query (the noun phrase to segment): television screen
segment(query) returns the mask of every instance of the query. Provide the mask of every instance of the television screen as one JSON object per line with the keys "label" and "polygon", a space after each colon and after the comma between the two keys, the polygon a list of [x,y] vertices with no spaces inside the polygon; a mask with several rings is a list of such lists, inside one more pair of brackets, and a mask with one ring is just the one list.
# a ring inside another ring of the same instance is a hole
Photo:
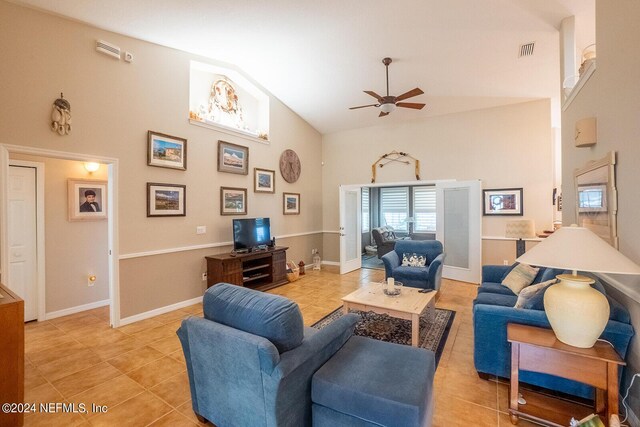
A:
{"label": "television screen", "polygon": [[260,245],[269,245],[271,241],[270,228],[270,218],[254,218],[252,219],[234,219],[233,222],[234,246],[234,250],[247,249],[251,249]]}

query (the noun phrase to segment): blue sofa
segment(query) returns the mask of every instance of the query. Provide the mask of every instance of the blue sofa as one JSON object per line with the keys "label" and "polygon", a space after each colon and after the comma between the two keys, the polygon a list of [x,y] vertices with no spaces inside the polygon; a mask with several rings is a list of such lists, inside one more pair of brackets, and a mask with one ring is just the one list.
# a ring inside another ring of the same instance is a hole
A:
{"label": "blue sofa", "polygon": [[[516,323],[547,328],[551,328],[544,310],[542,293],[531,300],[521,309],[513,308],[518,298],[510,289],[500,283],[514,266],[483,266],[482,283],[478,290],[477,296],[473,303],[474,343],[474,362],[476,370],[482,377],[494,375],[505,378],[510,378],[510,345],[507,340],[507,323]],[[579,273],[593,277],[596,281],[593,286],[607,296],[611,310],[610,319],[601,338],[611,342],[618,353],[624,358],[634,333],[628,312],[622,305],[606,294],[605,288],[596,277],[587,273]],[[584,384],[550,375],[524,371],[520,375],[520,381],[553,390],[588,399],[594,399],[593,388]],[[547,268],[541,268],[532,284],[552,279],[566,271]]]}
{"label": "blue sofa", "polygon": [[[402,282],[404,286],[433,289],[437,291],[440,287],[442,272],[442,268],[445,256],[443,249],[442,243],[436,240],[408,240],[404,241],[397,241],[394,249],[383,256],[382,259],[385,266],[385,278],[393,277],[396,280]],[[401,266],[404,253],[413,253],[426,256],[426,267],[419,267]]]}

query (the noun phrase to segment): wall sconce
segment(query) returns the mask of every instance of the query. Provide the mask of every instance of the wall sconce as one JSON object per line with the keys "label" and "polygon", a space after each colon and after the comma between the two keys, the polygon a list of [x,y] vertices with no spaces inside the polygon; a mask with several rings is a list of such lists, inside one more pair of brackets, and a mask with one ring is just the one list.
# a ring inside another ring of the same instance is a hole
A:
{"label": "wall sconce", "polygon": [[84,167],[90,174],[98,170],[100,166],[100,164],[95,162],[85,162],[84,165]]}

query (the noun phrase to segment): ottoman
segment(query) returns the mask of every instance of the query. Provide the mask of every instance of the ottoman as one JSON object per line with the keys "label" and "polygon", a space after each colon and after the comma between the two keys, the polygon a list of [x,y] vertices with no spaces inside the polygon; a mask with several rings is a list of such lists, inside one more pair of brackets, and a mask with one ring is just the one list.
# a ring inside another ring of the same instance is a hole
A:
{"label": "ottoman", "polygon": [[314,374],[312,381],[312,418],[314,427],[359,426],[396,426],[401,427],[430,426],[433,413],[433,382],[435,371],[435,360],[433,352],[423,349],[356,336],[352,336],[340,350]]}

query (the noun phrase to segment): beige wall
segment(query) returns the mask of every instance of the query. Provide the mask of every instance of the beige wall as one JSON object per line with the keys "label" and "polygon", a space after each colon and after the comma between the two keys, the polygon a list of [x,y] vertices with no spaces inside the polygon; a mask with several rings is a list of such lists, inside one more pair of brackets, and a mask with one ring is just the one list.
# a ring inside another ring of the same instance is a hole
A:
{"label": "beige wall", "polygon": [[[553,151],[549,99],[406,122],[396,125],[383,125],[323,135],[323,206],[324,230],[337,230],[339,226],[338,203],[338,185],[343,184],[363,184],[371,181],[371,166],[382,154],[395,150],[409,153],[421,161],[421,179],[426,180],[452,179],[463,180],[481,179],[483,188],[524,188],[524,218],[534,219],[538,231],[551,228],[553,218],[552,192],[553,188]],[[376,183],[388,183],[415,180],[413,165],[394,165],[378,170]],[[514,217],[483,217],[482,233],[486,236],[504,236],[506,222]],[[338,239],[330,237],[326,240],[333,246],[325,248],[325,253],[333,257],[329,260],[336,261]],[[488,243],[488,254],[492,249],[492,243]]]}
{"label": "beige wall", "polygon": [[[44,164],[45,176],[44,206],[45,210],[45,292],[45,309],[46,313],[67,309],[108,299],[109,295],[107,220],[94,221],[68,222],[67,180],[71,178],[84,179],[107,180],[107,168],[103,165],[91,175],[85,170],[82,162],[13,154],[10,159],[25,160]],[[92,288],[88,286],[88,275],[95,275],[97,280]]]}
{"label": "beige wall", "polygon": [[[0,70],[4,98],[11,102],[1,102],[0,143],[38,147],[53,150],[119,158],[119,249],[121,255],[231,241],[231,217],[219,215],[219,186],[248,187],[248,217],[263,216],[272,218],[272,233],[276,236],[322,230],[321,153],[321,135],[274,97],[270,97],[270,146],[261,143],[188,124],[189,68],[191,60],[216,63],[208,59],[116,34],[12,4],[0,0],[0,49],[8,60]],[[202,295],[200,283],[188,286],[186,291],[172,279],[175,263],[165,262],[172,255],[163,255],[153,261],[155,276],[139,273],[148,266],[149,258],[134,258],[121,261],[120,288],[123,315],[131,315]],[[146,166],[147,130],[152,130],[186,138],[188,142],[187,172]],[[187,217],[146,218],[146,182],[185,184],[187,188]],[[277,170],[280,153],[287,148],[295,149],[301,159],[302,173],[298,182],[289,185],[276,173],[276,194],[253,194],[253,167]],[[250,174],[246,176],[217,173],[217,140],[223,140],[250,147]],[[71,104],[74,127],[71,135],[62,138],[48,129],[51,106],[61,91]],[[104,39],[134,54],[135,60],[131,65],[95,52],[95,39]],[[297,216],[282,216],[282,191],[301,192],[301,214]],[[202,261],[203,251],[189,251],[174,256],[186,264],[198,267]],[[293,241],[292,252],[310,262],[311,256],[305,238]],[[207,234],[195,235],[198,225],[207,225]]]}
{"label": "beige wall", "polygon": [[[640,182],[640,170],[637,163],[640,158],[640,86],[637,82],[637,76],[640,69],[640,57],[636,54],[631,54],[640,39],[640,27],[636,21],[640,13],[640,3],[633,0],[621,0],[616,2],[596,1],[596,28],[598,49],[597,70],[562,116],[563,166],[563,221],[565,225],[575,222],[575,193],[573,175],[574,170],[585,165],[588,161],[600,159],[609,151],[616,151],[618,159],[616,170],[618,197],[618,220],[619,250],[640,265],[640,227],[637,219],[640,208],[640,192],[637,187]],[[612,289],[613,295],[629,309],[636,332],[628,355],[627,375],[640,372],[640,340],[637,335],[640,330],[640,276],[619,277],[635,291],[634,297]],[[597,144],[590,148],[574,148],[574,126],[576,121],[586,117],[597,117]],[[632,394],[632,407],[640,408],[640,388],[636,385]],[[636,409],[635,415],[640,417],[640,410]]]}

